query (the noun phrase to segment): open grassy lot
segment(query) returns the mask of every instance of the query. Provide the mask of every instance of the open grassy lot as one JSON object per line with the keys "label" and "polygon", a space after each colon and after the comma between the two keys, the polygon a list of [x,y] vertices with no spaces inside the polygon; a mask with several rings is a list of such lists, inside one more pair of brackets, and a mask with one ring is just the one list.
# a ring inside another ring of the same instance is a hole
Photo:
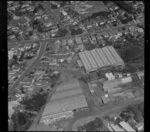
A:
{"label": "open grassy lot", "polygon": [[95,13],[102,12],[108,12],[109,11],[107,7],[106,7],[102,1],[89,1],[84,4],[82,4],[77,8],[75,9],[79,9],[78,12],[81,8],[82,11],[82,9],[86,12],[81,15],[81,16],[85,18],[86,17],[90,16]]}
{"label": "open grassy lot", "polygon": [[119,51],[120,55],[126,63],[144,63],[144,50],[136,46],[126,46],[128,47],[121,48]]}

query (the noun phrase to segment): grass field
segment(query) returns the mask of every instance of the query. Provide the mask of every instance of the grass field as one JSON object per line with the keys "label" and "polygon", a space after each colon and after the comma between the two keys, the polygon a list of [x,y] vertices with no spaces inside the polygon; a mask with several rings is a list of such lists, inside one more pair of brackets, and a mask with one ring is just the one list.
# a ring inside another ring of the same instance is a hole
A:
{"label": "grass field", "polygon": [[138,47],[134,46],[130,46],[123,48],[119,51],[120,55],[126,63],[143,63],[144,61],[144,50]]}
{"label": "grass field", "polygon": [[77,11],[82,10],[84,10],[85,9],[84,13],[85,11],[85,13],[80,16],[86,17],[90,16],[95,13],[102,12],[108,12],[109,11],[107,7],[106,7],[102,1],[87,1],[85,4],[81,5],[79,5],[81,6],[76,9],[80,9]]}

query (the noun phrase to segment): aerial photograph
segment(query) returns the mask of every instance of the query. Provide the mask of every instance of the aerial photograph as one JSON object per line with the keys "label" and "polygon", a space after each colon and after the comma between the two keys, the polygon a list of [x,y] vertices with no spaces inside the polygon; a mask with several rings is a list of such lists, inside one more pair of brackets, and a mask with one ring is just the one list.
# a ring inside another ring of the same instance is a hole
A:
{"label": "aerial photograph", "polygon": [[8,131],[80,131],[125,132],[137,132],[144,131],[144,49],[145,15],[144,11],[145,1],[7,1],[7,28],[8,62]]}

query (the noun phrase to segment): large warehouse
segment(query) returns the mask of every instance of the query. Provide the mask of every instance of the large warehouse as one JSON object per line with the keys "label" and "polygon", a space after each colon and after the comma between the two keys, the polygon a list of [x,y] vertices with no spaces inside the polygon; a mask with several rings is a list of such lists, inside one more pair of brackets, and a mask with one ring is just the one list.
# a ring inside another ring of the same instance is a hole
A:
{"label": "large warehouse", "polygon": [[114,46],[105,46],[104,48],[100,48],[94,49],[90,51],[86,51],[82,52],[79,53],[79,56],[87,72],[91,72],[96,70],[100,68],[102,68],[108,66],[122,65],[123,67],[124,63],[123,60],[121,58],[113,47]]}
{"label": "large warehouse", "polygon": [[82,93],[82,90],[78,81],[79,80],[71,80],[73,81],[65,82],[65,84],[60,85],[56,90],[55,94],[53,94],[53,95],[50,102],[47,104],[45,108],[40,122],[45,122],[43,123],[48,124],[58,119],[58,120],[64,117],[66,118],[72,116],[73,116],[73,110],[76,109],[86,107],[88,107],[88,105],[86,101],[85,97]]}

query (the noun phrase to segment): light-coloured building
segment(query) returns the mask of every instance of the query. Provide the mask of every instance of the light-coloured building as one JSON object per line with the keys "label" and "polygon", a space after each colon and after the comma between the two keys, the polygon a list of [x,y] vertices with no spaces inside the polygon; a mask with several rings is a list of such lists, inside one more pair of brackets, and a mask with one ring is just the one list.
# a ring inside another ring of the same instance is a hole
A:
{"label": "light-coloured building", "polygon": [[123,121],[119,123],[121,127],[125,129],[127,132],[136,132],[129,124]]}
{"label": "light-coloured building", "polygon": [[111,128],[116,132],[123,132],[126,131],[118,126],[118,125],[110,124]]}
{"label": "light-coloured building", "polygon": [[144,124],[145,123],[142,122],[138,123],[135,127],[137,131],[143,131],[144,129]]}
{"label": "light-coloured building", "polygon": [[84,66],[87,72],[91,72],[96,70],[100,68],[102,68],[108,66],[117,66],[119,65],[124,66],[124,63],[120,56],[118,55],[115,49],[111,46],[106,46],[103,48],[99,48],[89,51],[80,52],[79,55],[80,58],[83,63]]}
{"label": "light-coloured building", "polygon": [[110,101],[110,100],[107,94],[103,96],[101,96],[101,98],[104,104],[108,104]]}
{"label": "light-coloured building", "polygon": [[132,82],[132,78],[130,77],[125,77],[121,79],[122,83],[127,83]]}
{"label": "light-coloured building", "polygon": [[82,40],[81,37],[76,37],[75,40],[77,44],[82,44]]}

